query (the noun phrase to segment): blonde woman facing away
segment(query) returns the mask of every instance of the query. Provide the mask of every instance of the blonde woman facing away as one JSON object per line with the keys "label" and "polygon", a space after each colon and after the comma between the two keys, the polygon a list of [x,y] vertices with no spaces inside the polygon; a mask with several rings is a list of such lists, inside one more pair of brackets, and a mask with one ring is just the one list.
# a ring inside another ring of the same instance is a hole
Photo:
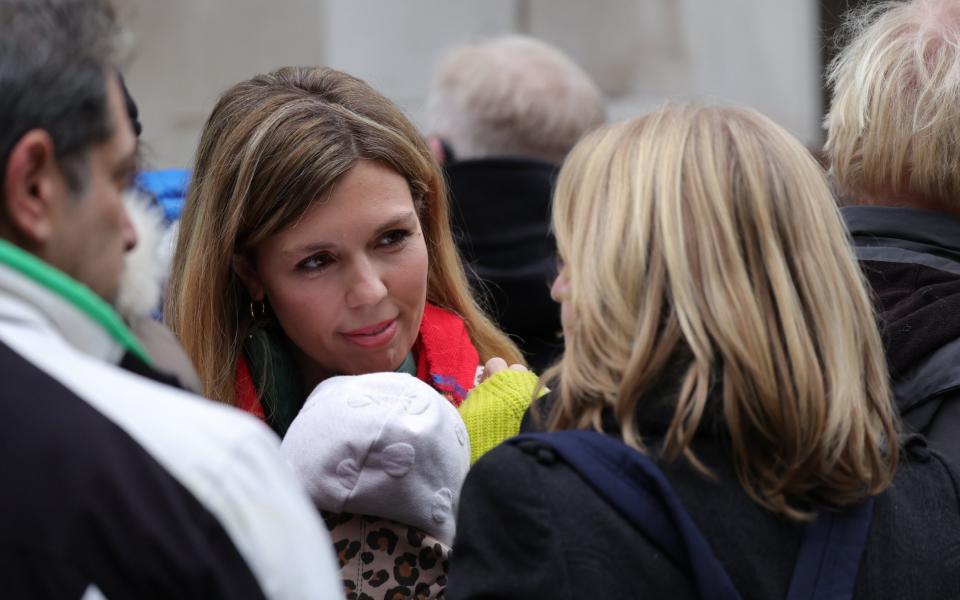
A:
{"label": "blonde woman facing away", "polygon": [[488,453],[470,471],[463,489],[448,598],[602,597],[607,598],[783,598],[804,589],[807,597],[822,597],[824,581],[843,598],[960,598],[960,521],[956,472],[918,438],[899,437],[882,349],[867,296],[824,175],[802,146],[773,122],[747,109],[670,106],[644,117],[594,132],[575,147],[560,173],[552,221],[564,265],[552,293],[561,304],[566,347],[562,360],[544,376],[554,390],[542,408],[548,433],[523,436]]}

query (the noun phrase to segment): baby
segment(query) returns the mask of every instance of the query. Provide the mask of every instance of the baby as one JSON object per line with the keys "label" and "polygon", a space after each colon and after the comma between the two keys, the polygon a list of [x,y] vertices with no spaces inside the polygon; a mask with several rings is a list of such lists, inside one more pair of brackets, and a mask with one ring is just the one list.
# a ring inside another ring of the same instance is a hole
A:
{"label": "baby", "polygon": [[347,598],[394,597],[434,598],[445,589],[448,554],[453,540],[459,492],[470,464],[470,447],[466,428],[456,409],[426,383],[404,373],[377,373],[368,375],[335,377],[325,380],[311,393],[283,440],[281,448],[326,521],[337,552]]}

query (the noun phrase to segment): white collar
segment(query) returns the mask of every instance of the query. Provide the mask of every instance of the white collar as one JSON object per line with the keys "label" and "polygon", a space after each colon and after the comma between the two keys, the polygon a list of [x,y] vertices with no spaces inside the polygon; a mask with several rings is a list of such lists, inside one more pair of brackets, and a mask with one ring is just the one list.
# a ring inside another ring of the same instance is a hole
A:
{"label": "white collar", "polygon": [[119,363],[126,349],[115,341],[103,327],[67,300],[47,289],[26,276],[0,263],[0,320],[52,330],[79,351],[113,364]]}

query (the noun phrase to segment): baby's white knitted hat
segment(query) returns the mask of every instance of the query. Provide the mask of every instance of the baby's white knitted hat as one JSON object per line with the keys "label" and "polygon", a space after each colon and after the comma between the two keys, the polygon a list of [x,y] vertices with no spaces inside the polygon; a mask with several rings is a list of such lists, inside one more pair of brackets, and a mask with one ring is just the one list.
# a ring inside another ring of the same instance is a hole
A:
{"label": "baby's white knitted hat", "polygon": [[447,545],[452,545],[460,489],[469,467],[469,440],[465,426],[456,409],[430,386],[416,378],[404,373],[375,373],[366,375],[333,377],[322,382],[310,395],[282,441],[281,448],[318,508],[338,513],[346,512],[387,518],[421,529]]}

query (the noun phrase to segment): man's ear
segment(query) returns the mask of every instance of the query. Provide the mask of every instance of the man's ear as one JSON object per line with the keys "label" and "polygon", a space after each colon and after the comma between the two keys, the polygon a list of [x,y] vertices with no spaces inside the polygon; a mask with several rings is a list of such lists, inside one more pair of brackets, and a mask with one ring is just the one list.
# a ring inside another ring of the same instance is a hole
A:
{"label": "man's ear", "polygon": [[232,261],[232,267],[234,272],[238,277],[246,289],[251,299],[256,302],[260,302],[264,300],[265,292],[262,282],[257,273],[256,269],[248,257],[238,254],[234,254]]}
{"label": "man's ear", "polygon": [[56,217],[69,193],[63,174],[56,159],[53,140],[47,132],[35,128],[22,136],[12,148],[5,166],[3,210],[12,235],[31,245],[45,245],[54,233]]}

